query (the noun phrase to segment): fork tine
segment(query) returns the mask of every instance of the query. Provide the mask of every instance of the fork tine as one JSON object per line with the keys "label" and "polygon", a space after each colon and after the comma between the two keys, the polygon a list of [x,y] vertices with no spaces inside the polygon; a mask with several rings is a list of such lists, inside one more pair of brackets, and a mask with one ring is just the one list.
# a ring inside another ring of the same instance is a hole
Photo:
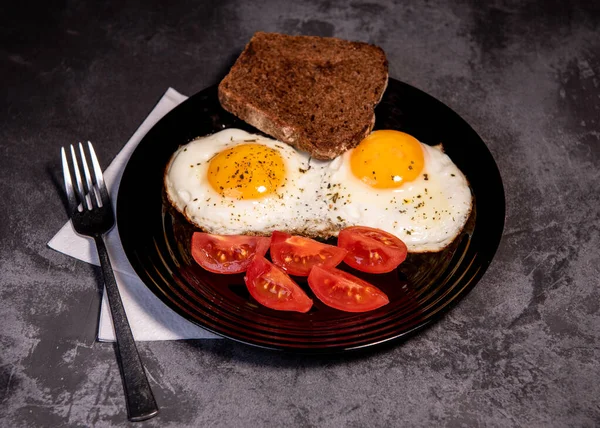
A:
{"label": "fork tine", "polygon": [[69,167],[64,147],[61,147],[61,155],[63,170],[63,174],[65,186],[66,191],[69,204],[69,210],[73,211],[77,210],[78,205],[73,186],[71,177],[71,173]]}
{"label": "fork tine", "polygon": [[85,190],[82,181],[76,154],[72,144],[70,147],[76,182],[77,188],[76,186],[76,190],[80,203],[85,210],[86,205],[89,210],[93,209],[92,208],[87,200],[85,196]]}
{"label": "fork tine", "polygon": [[82,143],[79,143],[79,148],[86,186],[87,188],[86,200],[90,210],[94,205],[94,200],[98,201],[95,190],[93,185],[87,160]]}
{"label": "fork tine", "polygon": [[92,143],[88,140],[88,146],[96,183],[99,193],[98,197],[99,201],[99,205],[102,206],[109,202],[109,196],[105,182],[103,176],[103,174],[93,147]]}

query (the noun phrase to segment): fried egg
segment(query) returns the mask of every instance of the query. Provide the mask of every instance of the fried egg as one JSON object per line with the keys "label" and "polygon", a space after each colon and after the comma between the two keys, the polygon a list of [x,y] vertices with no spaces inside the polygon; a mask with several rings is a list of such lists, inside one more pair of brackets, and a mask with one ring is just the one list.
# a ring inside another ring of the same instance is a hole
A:
{"label": "fried egg", "polygon": [[172,205],[192,223],[207,232],[226,235],[239,234],[269,235],[276,230],[307,236],[325,238],[337,235],[340,230],[349,226],[367,226],[381,229],[395,235],[405,242],[410,252],[424,252],[439,251],[452,242],[464,227],[471,211],[472,195],[466,178],[439,146],[432,147],[403,132],[388,130],[374,131],[356,147],[331,161],[318,161],[282,142],[236,129],[227,129],[211,135],[199,138],[180,148],[173,155],[167,167],[164,181],[167,195]]}
{"label": "fried egg", "polygon": [[337,222],[339,228],[358,225],[378,228],[393,234],[405,242],[410,252],[428,252],[439,251],[452,242],[463,228],[470,214],[472,203],[472,195],[466,178],[439,146],[433,147],[422,143],[408,134],[391,130],[380,130],[372,133],[355,148],[345,153],[331,162],[325,175],[326,191],[325,195],[329,202],[327,211],[330,221]]}
{"label": "fried egg", "polygon": [[309,155],[278,141],[236,129],[227,129],[214,134],[199,138],[178,149],[173,155],[167,167],[164,179],[166,192],[171,204],[192,223],[209,233],[229,235],[236,234],[254,234],[267,235],[276,230],[283,230],[292,233],[318,236],[331,227],[326,220],[327,202],[319,197],[323,168],[312,167],[309,163]]}

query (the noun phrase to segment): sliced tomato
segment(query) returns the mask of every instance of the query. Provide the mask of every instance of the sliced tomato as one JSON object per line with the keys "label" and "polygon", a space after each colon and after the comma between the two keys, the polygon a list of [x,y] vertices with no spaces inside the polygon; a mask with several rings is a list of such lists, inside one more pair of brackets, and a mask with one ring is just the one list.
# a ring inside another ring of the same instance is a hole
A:
{"label": "sliced tomato", "polygon": [[272,309],[287,311],[308,312],[314,303],[306,294],[282,269],[271,263],[262,256],[256,256],[248,268],[244,280],[247,287],[251,295],[261,304]]}
{"label": "sliced tomato", "polygon": [[300,276],[308,276],[312,267],[316,265],[321,265],[335,267],[343,260],[347,253],[345,249],[331,245],[325,244],[306,237],[294,236],[281,232],[276,231],[272,233],[270,249],[271,258],[274,263],[284,269],[288,274]]}
{"label": "sliced tomato", "polygon": [[348,253],[344,260],[345,263],[354,268],[361,271],[371,273],[386,273],[393,270],[406,259],[407,253],[407,247],[400,239],[389,233],[379,229],[361,226],[354,226],[343,229],[339,234],[338,239],[338,246],[347,249]]}
{"label": "sliced tomato", "polygon": [[389,303],[387,295],[371,284],[346,272],[331,267],[315,266],[311,271],[308,277],[308,284],[319,300],[325,304],[336,309],[349,312],[363,312],[376,309]]}
{"label": "sliced tomato", "polygon": [[194,259],[197,263],[205,269],[211,272],[223,274],[232,274],[244,272],[248,267],[253,259],[257,255],[264,256],[268,250],[270,242],[270,238],[266,237],[262,237],[238,235],[217,235],[199,232],[195,232],[192,237],[191,244],[191,252]]}

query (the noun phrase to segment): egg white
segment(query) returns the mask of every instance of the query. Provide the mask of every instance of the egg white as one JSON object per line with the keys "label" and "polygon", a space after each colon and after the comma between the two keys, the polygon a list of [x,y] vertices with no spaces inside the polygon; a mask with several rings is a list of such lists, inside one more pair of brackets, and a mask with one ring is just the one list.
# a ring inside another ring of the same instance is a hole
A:
{"label": "egg white", "polygon": [[[217,133],[197,139],[178,149],[174,154],[166,170],[164,181],[167,195],[171,203],[191,222],[200,228],[210,233],[229,235],[236,234],[250,234],[267,235],[276,230],[281,230],[293,233],[317,236],[330,227],[326,220],[327,203],[319,196],[323,168],[312,167],[309,163],[309,154],[299,152],[287,145],[278,141],[236,129],[227,129]],[[275,192],[260,199],[245,200],[223,196],[212,188],[206,177],[210,161],[215,155],[234,146],[248,143],[261,144],[278,151],[284,161],[286,172],[283,182]]]}

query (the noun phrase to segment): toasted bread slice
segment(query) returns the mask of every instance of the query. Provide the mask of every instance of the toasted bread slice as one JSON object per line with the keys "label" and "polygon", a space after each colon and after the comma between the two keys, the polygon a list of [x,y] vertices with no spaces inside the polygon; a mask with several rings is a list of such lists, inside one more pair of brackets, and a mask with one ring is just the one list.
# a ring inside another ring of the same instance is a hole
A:
{"label": "toasted bread slice", "polygon": [[387,59],[381,48],[366,43],[311,36],[292,36],[274,33],[257,32],[252,38],[228,74],[219,85],[219,99],[223,108],[260,130],[277,139],[309,153],[316,159],[332,159],[357,145],[372,130],[375,120],[374,109],[381,99],[387,85],[388,77]]}

